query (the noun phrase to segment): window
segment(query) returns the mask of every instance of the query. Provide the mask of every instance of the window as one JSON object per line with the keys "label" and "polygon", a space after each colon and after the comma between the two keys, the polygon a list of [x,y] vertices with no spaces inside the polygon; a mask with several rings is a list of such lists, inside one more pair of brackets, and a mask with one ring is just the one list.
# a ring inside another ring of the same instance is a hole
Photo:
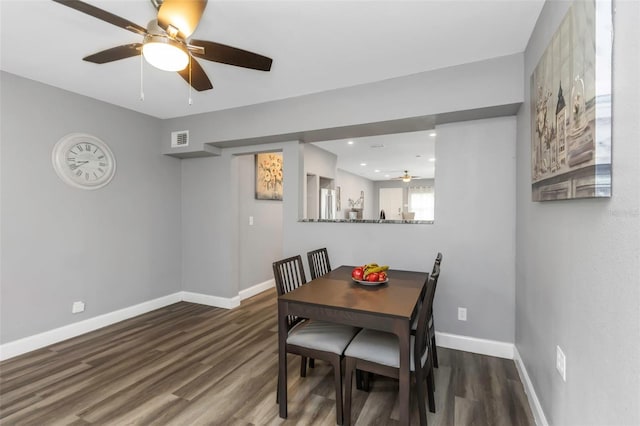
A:
{"label": "window", "polygon": [[435,208],[433,187],[408,187],[408,210],[415,213],[414,220],[434,220],[434,212]]}

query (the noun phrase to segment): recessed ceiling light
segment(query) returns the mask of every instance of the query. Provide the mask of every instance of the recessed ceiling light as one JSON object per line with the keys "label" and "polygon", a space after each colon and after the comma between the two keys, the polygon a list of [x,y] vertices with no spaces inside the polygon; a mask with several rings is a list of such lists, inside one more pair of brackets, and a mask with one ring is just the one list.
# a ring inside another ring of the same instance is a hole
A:
{"label": "recessed ceiling light", "polygon": [[381,171],[379,169],[375,169],[374,171],[375,173],[379,173]]}
{"label": "recessed ceiling light", "polygon": [[430,133],[429,136],[434,137],[438,134],[434,131]]}
{"label": "recessed ceiling light", "polygon": [[366,163],[360,163],[360,166],[365,166],[368,164]]}
{"label": "recessed ceiling light", "polygon": [[350,145],[353,145],[354,143],[354,141],[353,140],[349,140],[347,143]]}
{"label": "recessed ceiling light", "polygon": [[435,162],[436,159],[434,157],[430,157],[432,158],[429,158],[429,162]]}
{"label": "recessed ceiling light", "polygon": [[391,176],[389,174],[385,174],[385,177],[389,178]]}

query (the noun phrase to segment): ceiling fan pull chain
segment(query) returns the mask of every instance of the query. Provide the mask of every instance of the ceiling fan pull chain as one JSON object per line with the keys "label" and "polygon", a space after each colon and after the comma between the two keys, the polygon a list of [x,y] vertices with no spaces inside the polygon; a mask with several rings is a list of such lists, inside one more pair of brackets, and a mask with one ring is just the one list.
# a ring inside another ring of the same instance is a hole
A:
{"label": "ceiling fan pull chain", "polygon": [[190,54],[189,57],[189,96],[188,103],[191,107],[192,103],[192,58]]}
{"label": "ceiling fan pull chain", "polygon": [[142,54],[140,56],[140,101],[144,101],[144,97],[143,80],[143,68],[144,58]]}

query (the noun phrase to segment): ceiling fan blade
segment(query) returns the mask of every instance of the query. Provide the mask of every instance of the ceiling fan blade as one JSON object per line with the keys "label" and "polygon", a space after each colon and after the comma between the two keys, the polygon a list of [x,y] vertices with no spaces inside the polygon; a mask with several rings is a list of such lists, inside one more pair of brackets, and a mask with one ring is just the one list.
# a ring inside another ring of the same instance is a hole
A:
{"label": "ceiling fan blade", "polygon": [[53,0],[53,1],[79,11],[111,24],[138,34],[145,35],[146,33],[146,29],[128,20],[84,2],[77,0]]}
{"label": "ceiling fan blade", "polygon": [[272,59],[258,54],[237,48],[222,44],[204,40],[191,40],[190,44],[204,48],[204,53],[192,52],[194,56],[211,61],[252,69],[264,71],[269,71],[272,64]]}
{"label": "ceiling fan blade", "polygon": [[[176,36],[184,40],[191,36],[198,25],[207,3],[207,0],[164,0],[159,8],[157,16],[158,25],[166,31],[171,36]],[[173,34],[168,25],[172,25],[178,32]]]}
{"label": "ceiling fan blade", "polygon": [[141,54],[142,44],[140,43],[130,43],[132,44],[123,45],[104,50],[83,58],[84,61],[86,61],[98,64],[102,64],[127,58],[139,55]]}
{"label": "ceiling fan blade", "polygon": [[[195,90],[199,91],[203,91],[208,90],[213,88],[212,84],[205,72],[199,63],[192,56],[191,61],[191,85]],[[189,84],[190,81],[189,76],[189,65],[183,70],[178,72],[181,77]]]}

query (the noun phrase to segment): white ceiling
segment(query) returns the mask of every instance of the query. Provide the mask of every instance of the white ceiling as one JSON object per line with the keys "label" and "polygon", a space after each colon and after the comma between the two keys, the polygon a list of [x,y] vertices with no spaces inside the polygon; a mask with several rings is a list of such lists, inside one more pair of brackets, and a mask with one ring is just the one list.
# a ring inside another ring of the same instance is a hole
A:
{"label": "white ceiling", "polygon": [[402,176],[407,169],[409,175],[425,179],[435,177],[435,166],[436,162],[435,143],[437,136],[435,131],[420,131],[358,138],[318,142],[313,144],[338,156],[338,168],[374,181],[389,180]]}
{"label": "white ceiling", "polygon": [[[313,1],[209,1],[194,38],[219,42],[269,56],[274,60],[271,72],[266,73],[200,60],[214,86],[213,90],[193,93],[193,105],[188,105],[188,85],[177,74],[164,72],[144,64],[144,101],[140,100],[140,59],[132,58],[102,65],[81,61],[84,56],[115,46],[142,41],[140,36],[49,0],[0,0],[0,68],[5,71],[160,118],[168,118],[236,107],[356,85],[524,51],[544,0]],[[88,0],[87,2],[143,26],[156,15],[149,0]]]}

